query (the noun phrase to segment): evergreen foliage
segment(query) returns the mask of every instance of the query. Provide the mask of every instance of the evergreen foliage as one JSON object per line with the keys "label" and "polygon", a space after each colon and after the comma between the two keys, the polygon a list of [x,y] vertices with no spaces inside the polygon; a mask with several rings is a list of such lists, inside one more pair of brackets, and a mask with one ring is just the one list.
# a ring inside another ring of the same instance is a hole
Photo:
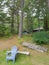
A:
{"label": "evergreen foliage", "polygon": [[45,44],[46,42],[46,45],[49,41],[49,34],[45,31],[41,31],[39,32],[35,32],[33,35],[33,39],[36,43],[37,41],[37,44]]}

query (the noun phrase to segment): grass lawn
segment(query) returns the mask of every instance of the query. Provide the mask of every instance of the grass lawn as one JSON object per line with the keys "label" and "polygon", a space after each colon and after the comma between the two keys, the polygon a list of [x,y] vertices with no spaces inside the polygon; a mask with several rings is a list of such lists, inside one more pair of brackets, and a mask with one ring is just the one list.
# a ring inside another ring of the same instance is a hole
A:
{"label": "grass lawn", "polygon": [[[10,42],[12,42],[12,44],[10,44],[10,46],[9,45],[7,45],[7,48],[4,48],[2,47],[3,49],[2,50],[0,49],[0,65],[49,65],[49,50],[48,50],[48,52],[44,52],[44,53],[33,50],[35,50],[29,49],[25,47],[22,47],[21,43],[25,41],[28,41],[28,42],[32,41],[32,38],[30,36],[25,36],[23,38],[20,39],[15,37],[14,38],[10,39],[10,41],[9,41],[9,39],[6,39],[6,40],[0,40],[0,44],[2,42],[3,43],[3,42],[7,44],[7,41],[8,41],[8,44],[9,44]],[[19,50],[25,50],[25,51],[29,51],[30,52],[30,55],[28,56],[27,55],[23,55],[23,54],[17,54],[17,57],[15,63],[13,64],[13,62],[12,61],[8,61],[8,63],[6,63],[6,51],[11,48],[10,46],[12,46],[12,44],[14,45],[17,45],[19,47]],[[47,46],[48,48],[49,49],[49,46]],[[17,42],[17,44],[16,43]],[[4,45],[6,47],[6,46]],[[15,41],[15,42],[14,42]],[[9,47],[8,46],[9,46]],[[1,47],[0,48],[1,48]],[[4,50],[3,50],[4,49]]]}

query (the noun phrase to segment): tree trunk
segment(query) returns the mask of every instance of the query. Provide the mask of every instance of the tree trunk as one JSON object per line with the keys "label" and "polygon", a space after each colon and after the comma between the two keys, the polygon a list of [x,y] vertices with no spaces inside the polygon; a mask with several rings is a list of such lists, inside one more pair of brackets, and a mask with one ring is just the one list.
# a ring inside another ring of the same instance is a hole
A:
{"label": "tree trunk", "polygon": [[47,17],[45,17],[44,20],[44,28],[46,32],[48,29],[48,24]]}
{"label": "tree trunk", "polygon": [[[48,12],[48,21],[49,19],[49,0],[47,0]],[[49,29],[49,21],[48,23],[48,31]]]}
{"label": "tree trunk", "polygon": [[11,14],[12,19],[11,24],[11,33],[14,34],[14,25],[15,19],[14,21],[15,16],[14,18],[15,12],[15,0],[13,0],[13,4],[12,8],[13,6]]}
{"label": "tree trunk", "polygon": [[18,1],[17,4],[17,34],[19,31],[19,10]]}
{"label": "tree trunk", "polygon": [[19,28],[19,37],[21,38],[22,37],[22,33],[23,25],[23,13],[22,10],[19,16],[20,16]]}
{"label": "tree trunk", "polygon": [[48,6],[49,9],[49,0],[47,0]]}
{"label": "tree trunk", "polygon": [[46,0],[46,8],[47,6],[46,13],[45,11],[46,17],[44,14],[44,28],[46,32],[48,29],[48,17],[47,19],[48,15],[48,12],[49,8],[48,10],[49,4],[49,0]]}
{"label": "tree trunk", "polygon": [[21,11],[19,16],[20,16],[19,28],[19,36],[21,39],[22,35],[23,25],[23,10],[24,4],[24,0],[21,0]]}
{"label": "tree trunk", "polygon": [[11,27],[11,32],[13,35],[14,31],[14,14],[12,12],[12,16]]}
{"label": "tree trunk", "polygon": [[19,13],[18,15],[19,12],[17,10],[17,34],[19,31]]}

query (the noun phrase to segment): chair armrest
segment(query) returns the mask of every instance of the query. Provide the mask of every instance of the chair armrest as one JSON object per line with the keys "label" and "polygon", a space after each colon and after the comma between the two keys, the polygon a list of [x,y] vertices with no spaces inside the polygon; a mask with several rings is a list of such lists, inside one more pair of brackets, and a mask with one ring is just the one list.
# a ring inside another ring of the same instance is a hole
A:
{"label": "chair armrest", "polygon": [[12,51],[7,51],[6,54],[7,55],[11,54]]}
{"label": "chair armrest", "polygon": [[7,53],[11,53],[13,51],[6,51]]}
{"label": "chair armrest", "polygon": [[30,55],[30,52],[22,51],[18,51],[17,53],[23,54]]}

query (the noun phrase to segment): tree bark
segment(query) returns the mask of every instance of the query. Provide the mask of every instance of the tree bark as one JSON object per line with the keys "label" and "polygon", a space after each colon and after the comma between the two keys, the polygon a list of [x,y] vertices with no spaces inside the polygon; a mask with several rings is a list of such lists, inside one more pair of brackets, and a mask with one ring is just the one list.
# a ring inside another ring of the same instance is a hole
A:
{"label": "tree bark", "polygon": [[24,4],[24,0],[21,0],[21,11],[19,16],[20,16],[19,28],[19,37],[21,38],[22,37],[23,25],[23,10]]}
{"label": "tree bark", "polygon": [[23,12],[21,11],[19,16],[20,16],[19,28],[19,37],[21,38],[22,37],[22,33],[23,25]]}
{"label": "tree bark", "polygon": [[48,6],[49,9],[49,0],[47,0]]}
{"label": "tree bark", "polygon": [[48,7],[49,9],[49,0],[46,0],[46,8],[47,6],[46,13],[45,12],[46,16],[44,16],[44,28],[46,32],[48,29],[48,20],[47,15],[49,14],[48,9],[49,11]]}
{"label": "tree bark", "polygon": [[48,29],[48,24],[47,17],[45,17],[44,20],[44,28],[46,32]]}
{"label": "tree bark", "polygon": [[12,16],[10,17],[12,17],[11,26],[11,32],[13,35],[14,31],[14,14],[12,12]]}

